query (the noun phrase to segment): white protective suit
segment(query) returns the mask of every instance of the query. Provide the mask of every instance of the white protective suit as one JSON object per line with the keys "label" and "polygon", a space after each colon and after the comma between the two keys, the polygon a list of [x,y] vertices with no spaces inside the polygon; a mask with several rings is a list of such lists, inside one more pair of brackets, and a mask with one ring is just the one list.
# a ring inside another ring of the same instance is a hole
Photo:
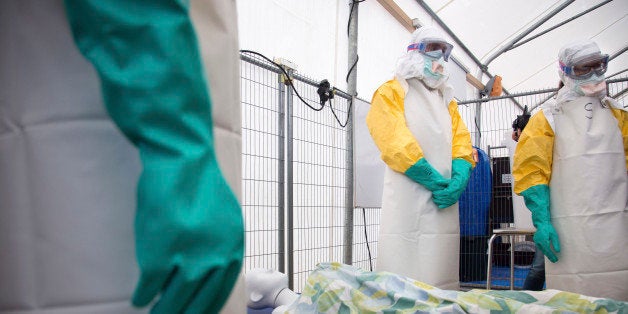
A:
{"label": "white protective suit", "polygon": [[550,192],[552,222],[561,241],[560,259],[557,263],[545,262],[546,287],[588,295],[611,298],[619,300],[628,300],[628,178],[626,174],[626,160],[621,132],[617,127],[617,121],[607,105],[602,105],[599,98],[581,97],[576,100],[551,108],[544,108],[542,112],[553,120],[552,127],[555,134]]}
{"label": "white protective suit", "polygon": [[[432,200],[432,193],[406,176],[387,167],[385,173],[378,250],[377,270],[383,270],[393,272],[434,285],[442,289],[458,289],[459,283],[458,273],[459,253],[459,224],[458,203],[447,210],[440,211]],[[418,79],[408,79],[408,87],[405,104],[405,117],[410,130],[420,143],[430,164],[446,178],[451,176],[451,120],[447,107],[447,101],[436,91],[429,91]]]}
{"label": "white protective suit", "polygon": [[[459,223],[458,202],[440,210],[432,199],[432,192],[408,175],[409,170],[424,159],[447,180],[452,174],[452,159],[460,158],[472,163],[472,150],[469,134],[457,111],[457,104],[452,98],[452,89],[447,80],[446,71],[441,81],[431,81],[429,89],[424,82],[424,56],[416,51],[410,51],[400,59],[396,73],[396,78],[382,85],[374,95],[367,121],[370,131],[388,166],[385,171],[381,218],[377,256],[376,270],[394,272],[445,289],[459,289]],[[435,28],[423,27],[413,34],[412,43],[418,43],[424,38],[444,38]]]}
{"label": "white protective suit", "polygon": [[[135,256],[133,226],[136,202],[136,186],[141,169],[138,152],[116,127],[105,111],[98,77],[92,65],[81,55],[72,38],[62,1],[9,0],[0,2],[0,113],[0,313],[125,313],[146,312],[148,308],[140,310],[131,307],[130,298],[139,276]],[[240,196],[241,174],[241,137],[237,24],[235,2],[228,0],[192,0],[191,12],[202,52],[205,69],[212,86],[214,134],[217,157],[225,177],[236,195]],[[223,309],[223,313],[245,313],[244,288],[242,278],[234,289],[228,302]]]}
{"label": "white protective suit", "polygon": [[[551,223],[558,237],[560,249],[556,254],[558,260],[555,264],[546,258],[545,267],[547,288],[568,291],[591,296],[628,301],[628,192],[627,160],[628,152],[628,112],[613,100],[605,96],[606,92],[603,73],[588,86],[589,82],[568,77],[564,72],[559,73],[565,85],[559,91],[556,102],[546,104],[530,120],[518,144],[514,164],[515,192],[524,196],[538,231],[542,222],[536,204],[548,202],[551,219],[544,223]],[[592,41],[580,41],[564,46],[559,55],[560,63],[569,66],[589,56],[601,56],[599,48]],[[529,199],[529,192],[541,187],[550,189],[547,196],[536,195],[534,199]],[[594,94],[587,96],[582,90],[595,90]]]}

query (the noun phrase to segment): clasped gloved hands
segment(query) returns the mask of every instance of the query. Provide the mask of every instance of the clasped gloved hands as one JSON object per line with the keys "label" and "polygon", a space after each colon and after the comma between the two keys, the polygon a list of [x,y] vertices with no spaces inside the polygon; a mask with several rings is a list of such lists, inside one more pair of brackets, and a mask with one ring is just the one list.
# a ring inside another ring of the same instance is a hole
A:
{"label": "clasped gloved hands", "polygon": [[443,189],[448,186],[450,180],[445,178],[435,169],[429,163],[425,158],[422,158],[417,162],[405,172],[406,175],[432,192]]}
{"label": "clasped gloved hands", "polygon": [[556,254],[560,252],[560,245],[559,238],[551,222],[550,207],[550,195],[549,186],[542,184],[531,187],[521,193],[524,198],[526,205],[531,212],[534,226],[537,228],[533,238],[536,245],[551,262],[557,262],[558,258]]}
{"label": "clasped gloved hands", "polygon": [[449,183],[445,188],[436,190],[433,191],[433,200],[440,210],[441,209],[446,208],[456,203],[467,186],[468,181],[470,177],[472,168],[472,164],[465,160],[459,158],[452,160],[452,176]]}

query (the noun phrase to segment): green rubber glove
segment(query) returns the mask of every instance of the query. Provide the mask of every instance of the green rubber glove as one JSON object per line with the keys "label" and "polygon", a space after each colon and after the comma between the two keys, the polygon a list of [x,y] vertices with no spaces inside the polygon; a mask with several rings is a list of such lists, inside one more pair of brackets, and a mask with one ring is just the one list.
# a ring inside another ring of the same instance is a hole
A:
{"label": "green rubber glove", "polygon": [[[551,262],[557,262],[559,257],[553,252],[560,253],[560,247],[559,238],[551,222],[550,209],[550,193],[549,186],[543,184],[530,187],[521,193],[524,198],[525,203],[529,210],[531,211],[533,223],[537,230],[534,235],[534,241],[538,247]],[[553,245],[554,252],[552,249]]]}
{"label": "green rubber glove", "polygon": [[408,169],[405,173],[406,175],[416,182],[423,185],[424,187],[433,192],[444,188],[449,184],[449,180],[444,178],[440,173],[429,164],[425,158],[421,158],[421,159]]}
{"label": "green rubber glove", "polygon": [[143,168],[137,189],[137,208],[135,222],[135,237],[140,276],[132,301],[135,306],[145,306],[158,297],[151,313],[216,313],[222,308],[239,274],[243,258],[244,230],[241,208],[221,173],[216,160],[212,127],[211,104],[196,39],[188,13],[188,1],[152,0],[66,0],[65,5],[75,41],[81,52],[93,63],[100,77],[107,111],[120,129],[139,150]]}
{"label": "green rubber glove", "polygon": [[465,160],[457,158],[457,159],[452,160],[452,177],[448,186],[444,189],[433,192],[433,198],[434,202],[438,207],[440,209],[446,208],[454,204],[459,200],[461,195],[465,190],[472,171],[472,164]]}

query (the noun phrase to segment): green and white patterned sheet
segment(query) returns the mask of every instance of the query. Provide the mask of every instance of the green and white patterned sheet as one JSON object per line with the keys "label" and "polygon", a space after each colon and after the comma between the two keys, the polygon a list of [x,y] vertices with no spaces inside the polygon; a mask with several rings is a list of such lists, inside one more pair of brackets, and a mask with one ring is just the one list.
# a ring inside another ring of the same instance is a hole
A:
{"label": "green and white patterned sheet", "polygon": [[596,298],[558,290],[530,291],[471,290],[466,292],[449,290],[442,290],[413,279],[386,272],[372,272],[339,263],[321,263],[310,275],[302,293],[296,302],[289,306],[285,313],[488,313],[628,313],[628,303],[609,299]]}

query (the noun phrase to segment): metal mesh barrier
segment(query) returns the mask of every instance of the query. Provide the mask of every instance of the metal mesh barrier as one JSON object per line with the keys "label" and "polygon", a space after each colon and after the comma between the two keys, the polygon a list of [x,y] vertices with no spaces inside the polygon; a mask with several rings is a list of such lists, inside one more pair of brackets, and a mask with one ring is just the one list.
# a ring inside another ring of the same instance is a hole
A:
{"label": "metal mesh barrier", "polygon": [[[326,102],[322,110],[317,91],[319,81],[288,71],[292,80],[287,83],[285,74],[275,63],[243,52],[241,64],[242,140],[243,193],[241,201],[246,219],[246,239],[245,271],[255,268],[271,268],[289,274],[291,288],[299,293],[310,271],[320,262],[336,261],[343,262],[343,254],[349,244],[352,250],[352,264],[368,270],[374,269],[376,263],[380,208],[353,208],[353,222],[351,226],[346,225],[347,196],[353,188],[347,185],[353,173],[351,157],[351,120],[347,121],[351,97],[342,91],[336,91],[334,98]],[[464,207],[461,199],[461,231],[460,276],[462,289],[486,286],[487,254],[487,242],[494,229],[509,227],[514,222],[510,157],[511,152],[504,144],[512,131],[512,122],[526,105],[535,114],[544,102],[552,98],[556,89],[550,88],[489,99],[459,101],[459,112],[470,131],[473,144],[486,154],[491,184],[487,190],[476,185],[468,188]],[[531,236],[518,236],[511,239],[502,236],[493,243],[492,268],[493,289],[509,289],[510,269],[510,250],[514,247],[514,285],[516,290],[522,286],[534,254]],[[623,105],[627,94],[628,78],[609,79],[608,93]],[[345,237],[347,229],[353,235],[348,245]]]}

